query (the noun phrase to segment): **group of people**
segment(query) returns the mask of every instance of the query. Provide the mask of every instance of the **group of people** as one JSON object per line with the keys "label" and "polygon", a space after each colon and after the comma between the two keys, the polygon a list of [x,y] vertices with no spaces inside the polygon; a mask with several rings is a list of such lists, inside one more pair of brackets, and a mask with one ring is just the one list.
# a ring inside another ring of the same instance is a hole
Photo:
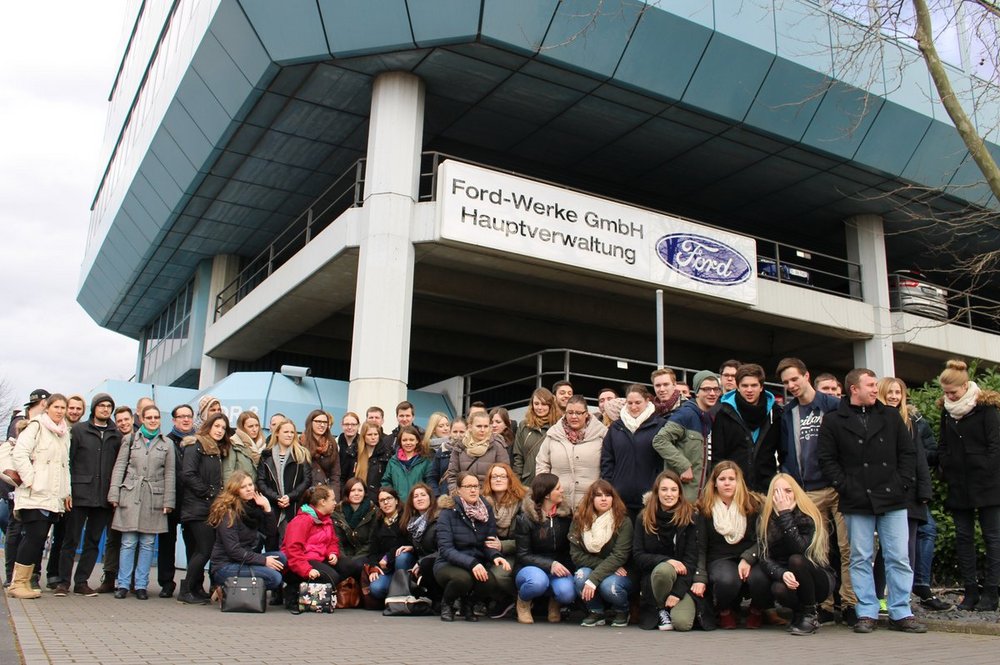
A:
{"label": "group of people", "polygon": [[[573,604],[583,609],[582,626],[639,624],[641,628],[680,631],[784,623],[793,635],[810,635],[832,618],[838,601],[842,620],[860,634],[873,631],[883,598],[891,629],[914,633],[927,630],[912,616],[910,594],[932,611],[950,608],[929,589],[936,528],[930,510],[930,470],[937,468],[948,489],[946,505],[955,517],[957,554],[966,591],[960,610],[996,610],[1000,569],[1000,395],[978,388],[961,361],[950,361],[939,378],[943,390],[940,446],[925,421],[908,403],[905,383],[859,367],[819,392],[802,360],[786,357],[775,369],[786,395],[769,392],[761,366],[728,360],[718,372],[700,371],[690,381],[691,399],[681,396],[673,370],[661,368],[651,374],[652,393],[640,384],[599,391],[596,412],[567,380],[535,391],[519,424],[504,409],[475,404],[464,419],[431,414],[425,431],[414,425],[414,405],[404,401],[396,407],[397,428],[385,433],[382,408],[343,415],[335,437],[331,413],[312,411],[301,429],[279,413],[269,418],[267,439],[258,415],[244,411],[233,427],[216,398],[173,408],[168,432],[157,406],[144,399],[133,412],[103,393],[93,397],[89,419],[68,417],[69,398],[34,390],[15,437],[0,449],[0,471],[12,489],[14,516],[7,530],[8,595],[26,599],[39,597],[37,574],[50,529],[55,531],[46,580],[56,595],[109,593],[146,599],[155,540],[159,536],[159,597],[174,595],[176,528],[182,531],[188,562],[177,600],[204,605],[224,579],[249,566],[272,590],[272,603],[295,604],[299,581],[357,582],[376,603],[386,598],[395,571],[408,571],[415,589],[430,598],[443,621],[515,614],[520,623],[533,623],[536,612],[557,623]],[[973,533],[977,516],[986,542],[986,579],[979,587]],[[101,535],[108,528],[102,587],[89,588]],[[85,534],[82,554],[72,573],[81,534]],[[792,612],[790,621],[775,611],[778,605]]]}

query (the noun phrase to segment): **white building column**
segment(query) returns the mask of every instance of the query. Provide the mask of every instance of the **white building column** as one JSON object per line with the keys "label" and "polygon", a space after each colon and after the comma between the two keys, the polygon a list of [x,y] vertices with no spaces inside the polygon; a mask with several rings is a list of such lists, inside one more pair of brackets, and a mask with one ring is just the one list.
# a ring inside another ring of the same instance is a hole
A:
{"label": "white building column", "polygon": [[[212,323],[215,317],[216,301],[218,294],[238,276],[240,260],[238,256],[230,255],[217,255],[212,259],[211,272],[207,286],[207,303],[201,302],[201,312],[192,311],[192,315],[196,314],[204,318],[200,321],[193,320],[192,325],[202,325],[202,330],[206,330]],[[199,379],[199,389],[205,389],[219,382],[228,375],[228,359],[223,359],[202,355]],[[198,296],[202,291],[201,285],[196,282],[195,288],[196,294],[195,301],[198,302]]]}
{"label": "white building column", "polygon": [[895,375],[888,283],[888,275],[882,217],[876,215],[864,214],[845,219],[848,259],[861,265],[861,286],[864,302],[871,306],[875,332],[872,338],[854,342],[854,367],[866,367],[874,371],[879,378]]}
{"label": "white building column", "polygon": [[377,77],[373,87],[365,177],[363,219],[361,231],[348,402],[349,408],[362,414],[368,406],[380,406],[391,414],[396,404],[406,398],[413,286],[414,250],[410,237],[414,206],[419,196],[419,173],[424,111],[424,85],[418,77],[404,72],[388,72]]}

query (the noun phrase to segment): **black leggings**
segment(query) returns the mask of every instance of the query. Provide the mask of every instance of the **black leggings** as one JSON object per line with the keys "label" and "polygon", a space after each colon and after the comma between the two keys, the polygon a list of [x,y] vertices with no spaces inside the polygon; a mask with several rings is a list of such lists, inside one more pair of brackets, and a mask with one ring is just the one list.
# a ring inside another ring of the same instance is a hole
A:
{"label": "black leggings", "polygon": [[496,577],[488,570],[489,576],[487,581],[481,582],[475,579],[469,570],[448,564],[434,571],[434,577],[443,590],[442,595],[443,604],[449,604],[460,598],[472,593],[484,600],[490,598],[498,597],[500,592]]}
{"label": "black leggings", "polygon": [[804,556],[796,553],[790,557],[786,568],[793,573],[799,585],[797,589],[791,589],[782,581],[775,581],[771,583],[771,592],[776,600],[789,609],[798,610],[805,606],[814,606],[819,601],[825,600],[830,593],[830,579],[825,571],[817,566]]}
{"label": "black leggings", "polygon": [[708,567],[708,575],[712,590],[716,609],[721,610],[734,609],[740,602],[742,598],[749,596],[751,600],[751,607],[759,609],[765,609],[771,606],[770,587],[770,578],[758,565],[751,566],[749,578],[745,583],[740,579],[738,571],[739,560],[720,559],[710,563]]}
{"label": "black leggings", "polygon": [[360,579],[366,559],[364,556],[345,556],[340,556],[335,568],[342,580],[350,577]]}
{"label": "black leggings", "polygon": [[183,584],[183,590],[190,593],[196,590],[204,591],[205,565],[209,562],[215,541],[216,530],[206,522],[190,522],[190,532],[194,538],[194,545],[191,556],[187,565],[187,572]]}
{"label": "black leggings", "polygon": [[47,518],[40,510],[26,509],[21,511],[21,535],[16,554],[15,563],[22,565],[37,565],[41,558],[51,525],[58,520],[57,513],[52,513]]}

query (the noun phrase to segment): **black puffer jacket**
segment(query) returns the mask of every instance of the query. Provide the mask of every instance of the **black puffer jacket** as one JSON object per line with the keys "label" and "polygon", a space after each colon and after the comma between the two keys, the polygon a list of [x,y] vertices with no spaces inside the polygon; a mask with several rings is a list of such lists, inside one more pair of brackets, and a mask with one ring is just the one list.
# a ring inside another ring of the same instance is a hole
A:
{"label": "black puffer jacket", "polygon": [[560,502],[555,516],[541,516],[531,496],[526,496],[522,503],[522,509],[515,522],[515,544],[516,562],[515,573],[526,566],[536,566],[548,574],[554,561],[558,561],[571,571],[576,570],[570,555],[569,533],[572,523],[572,512],[567,501]]}
{"label": "black puffer jacket", "polygon": [[265,556],[258,551],[262,537],[268,540],[274,539],[276,531],[276,513],[274,509],[266,514],[254,501],[244,503],[245,513],[242,520],[235,520],[231,526],[228,519],[224,519],[216,528],[216,541],[212,551],[210,568],[214,570],[230,563],[246,563],[246,565],[266,565]]}
{"label": "black puffer jacket", "polygon": [[260,492],[267,498],[278,513],[278,519],[279,527],[294,518],[300,507],[302,495],[312,484],[311,464],[307,462],[300,463],[296,462],[289,451],[283,472],[284,494],[288,496],[290,501],[288,506],[283,509],[277,508],[277,501],[280,496],[276,466],[272,453],[269,448],[262,453],[258,467],[258,484]]}
{"label": "black puffer jacket", "polygon": [[[632,558],[637,573],[645,580],[658,565],[672,559],[683,563],[687,570],[687,575],[678,575],[670,594],[681,598],[689,591],[698,562],[697,524],[695,520],[686,526],[678,527],[672,523],[674,513],[657,509],[657,533],[647,532],[643,522],[642,512],[636,516],[633,535]],[[651,500],[658,500],[654,495]]]}
{"label": "black puffer jacket", "polygon": [[972,411],[957,421],[943,409],[941,419],[941,437],[938,453],[939,463],[943,479],[948,485],[945,506],[950,509],[965,510],[1000,505],[1000,393],[983,390]]}
{"label": "black puffer jacket", "polygon": [[184,489],[181,507],[181,522],[189,522],[206,521],[211,504],[222,490],[222,465],[218,444],[206,437],[194,436],[185,438],[181,443],[184,453],[182,464],[182,482]]}
{"label": "black puffer jacket", "polygon": [[780,581],[787,570],[788,562],[791,555],[805,555],[815,533],[816,528],[813,520],[796,507],[791,510],[787,510],[772,516],[767,525],[767,548],[762,550],[759,563],[772,580]]}
{"label": "black puffer jacket", "polygon": [[342,556],[368,556],[372,531],[375,525],[376,515],[376,508],[369,502],[359,507],[363,512],[356,524],[352,527],[343,513],[343,503],[335,509],[331,516],[334,523],[341,550]]}
{"label": "black puffer jacket", "polygon": [[112,422],[102,428],[96,426],[92,420],[79,422],[71,428],[70,453],[71,485],[73,505],[77,507],[88,507],[111,508],[107,500],[110,487],[111,477],[121,443],[121,434]]}
{"label": "black puffer jacket", "polygon": [[471,571],[476,565],[480,564],[489,569],[494,559],[501,555],[496,550],[486,547],[485,542],[488,537],[497,535],[494,512],[487,502],[487,519],[485,523],[476,521],[467,515],[460,502],[453,502],[453,506],[442,511],[438,519],[438,555],[434,565],[435,572],[447,565],[453,565]]}

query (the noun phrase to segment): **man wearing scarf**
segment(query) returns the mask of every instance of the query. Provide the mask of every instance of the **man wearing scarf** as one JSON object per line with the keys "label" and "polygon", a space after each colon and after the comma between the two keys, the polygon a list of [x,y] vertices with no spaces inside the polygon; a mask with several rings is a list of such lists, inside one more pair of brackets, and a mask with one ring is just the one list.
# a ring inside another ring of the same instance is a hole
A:
{"label": "man wearing scarf", "polygon": [[[186,527],[180,523],[180,510],[173,510],[167,516],[167,532],[159,534],[159,548],[157,564],[158,583],[161,588],[159,598],[171,598],[176,589],[175,576],[175,554],[177,535],[177,527],[181,525],[188,559],[190,555],[194,537],[188,533]],[[175,505],[180,506],[182,500],[181,465],[183,450],[179,444],[185,437],[195,435],[193,408],[185,403],[174,407],[171,412],[172,422],[172,429],[166,436],[174,445],[175,472],[176,484]]]}
{"label": "man wearing scarf", "polygon": [[676,374],[672,369],[663,367],[652,372],[650,379],[654,390],[654,397],[652,402],[656,410],[656,415],[665,418],[678,409],[684,400],[680,392],[677,388]]}
{"label": "man wearing scarf", "polygon": [[712,430],[713,462],[728,460],[735,462],[742,470],[748,487],[754,491],[766,494],[771,479],[777,471],[776,454],[780,438],[781,409],[772,393],[764,389],[765,372],[761,366],[753,363],[740,366],[736,374],[736,389],[726,393],[720,400],[721,405],[714,421]]}
{"label": "man wearing scarf", "polygon": [[717,403],[721,392],[719,376],[708,370],[703,370],[695,374],[692,384],[695,398],[684,401],[681,407],[671,414],[668,421],[653,439],[653,447],[664,460],[664,468],[672,470],[679,475],[683,484],[682,490],[689,501],[696,502],[705,481],[707,472],[710,467],[712,457],[711,453],[712,409]]}

